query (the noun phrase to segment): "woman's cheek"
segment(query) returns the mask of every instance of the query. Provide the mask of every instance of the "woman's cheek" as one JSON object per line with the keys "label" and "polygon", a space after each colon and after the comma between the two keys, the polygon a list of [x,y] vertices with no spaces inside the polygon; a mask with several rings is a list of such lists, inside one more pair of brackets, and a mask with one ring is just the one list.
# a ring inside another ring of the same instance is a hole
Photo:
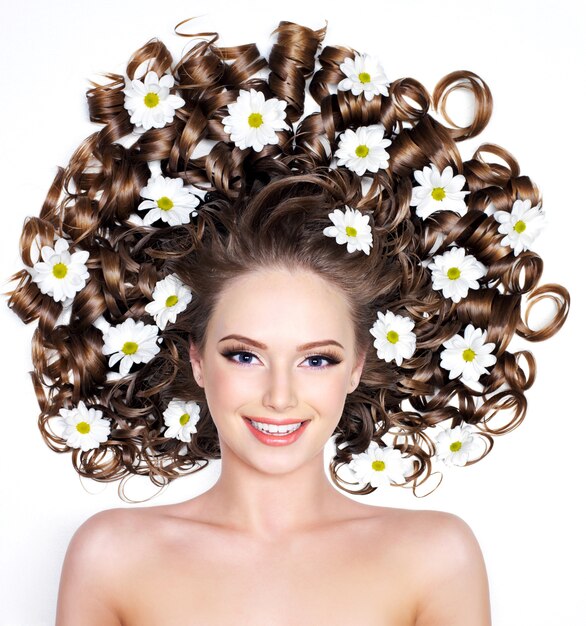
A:
{"label": "woman's cheek", "polygon": [[335,376],[326,376],[320,379],[316,377],[318,381],[312,381],[307,390],[305,397],[306,402],[312,406],[325,416],[331,414],[341,415],[346,400],[347,377],[342,374],[338,374]]}
{"label": "woman's cheek", "polygon": [[239,377],[226,366],[220,364],[205,372],[205,393],[207,402],[213,415],[215,409],[222,409],[222,413],[229,406],[235,405],[238,406],[238,397],[242,390],[245,386],[241,376]]}

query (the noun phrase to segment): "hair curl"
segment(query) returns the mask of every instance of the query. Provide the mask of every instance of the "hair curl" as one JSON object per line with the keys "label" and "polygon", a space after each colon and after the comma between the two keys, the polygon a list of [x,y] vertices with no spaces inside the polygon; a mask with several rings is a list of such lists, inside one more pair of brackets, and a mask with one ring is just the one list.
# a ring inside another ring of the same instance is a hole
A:
{"label": "hair curl", "polygon": [[[370,100],[330,88],[344,78],[339,65],[354,49],[326,46],[319,54],[326,29],[316,30],[282,21],[267,62],[254,44],[226,48],[214,45],[219,36],[196,37],[193,46],[173,68],[171,53],[155,38],[133,54],[126,71],[132,79],[145,62],[159,76],[171,69],[184,104],[166,127],[149,129],[125,147],[133,128],[124,105],[124,76],[106,73],[108,83],[87,90],[90,119],[104,126],[77,147],[66,168],[59,168],[39,215],[25,219],[20,245],[24,264],[33,266],[32,246],[52,245],[58,235],[90,253],[87,265],[90,276],[64,320],[61,303],[41,292],[26,269],[16,273],[8,304],[26,324],[38,319],[32,342],[33,383],[40,407],[39,426],[46,444],[58,453],[72,451],[72,463],[81,476],[109,482],[133,474],[148,475],[157,486],[199,469],[220,455],[218,436],[201,388],[194,382],[189,361],[189,341],[204,345],[207,322],[222,291],[234,279],[257,268],[292,267],[311,270],[340,288],[350,302],[358,350],[367,354],[359,387],[349,395],[335,434],[336,451],[329,470],[338,487],[349,492],[337,470],[388,432],[397,448],[417,460],[409,480],[415,488],[430,476],[435,448],[427,429],[442,422],[475,424],[487,444],[482,459],[492,448],[493,438],[517,427],[526,415],[525,392],[535,380],[535,361],[530,351],[508,352],[506,348],[515,333],[532,342],[549,338],[563,325],[569,308],[569,294],[561,285],[538,285],[543,266],[540,256],[528,250],[515,257],[511,249],[501,245],[497,222],[484,211],[491,202],[497,210],[508,210],[518,197],[540,203],[540,192],[505,148],[482,143],[469,161],[462,161],[456,142],[478,135],[490,120],[493,99],[486,83],[471,71],[455,71],[440,80],[431,96],[417,80],[403,77],[390,83],[388,96],[378,95]],[[121,379],[109,379],[101,332],[93,323],[101,316],[114,325],[128,318],[153,322],[145,310],[157,281],[174,271],[195,296],[186,311],[162,332],[161,350],[149,363],[136,365]],[[261,152],[234,147],[221,122],[241,89],[253,89],[287,101],[287,121],[294,130],[278,131],[278,144],[265,146]],[[149,161],[161,161],[162,173],[207,192],[190,224],[147,226],[131,221],[150,174]],[[481,379],[483,392],[471,389],[439,367],[440,347],[469,323],[488,331],[487,340],[496,344],[497,363]],[[414,171],[433,162],[440,170],[449,165],[467,178],[467,213],[437,212],[423,223],[410,208]],[[465,248],[489,269],[480,287],[456,304],[431,287],[430,272],[422,262],[454,244]],[[340,131],[380,123],[391,140],[388,168],[360,176],[343,167],[332,169],[331,162]],[[108,441],[89,452],[69,448],[48,424],[62,406],[70,408],[81,400],[102,411],[113,423]],[[409,315],[415,322],[417,351],[399,367],[378,358],[368,330],[378,310]],[[370,254],[351,254],[322,233],[330,212],[346,204],[371,217],[374,246]],[[164,436],[163,411],[172,398],[197,401],[202,409],[196,432],[188,444]],[[455,89],[470,90],[475,100],[475,118],[465,127],[456,126],[445,112],[446,96]],[[527,318],[531,306],[544,297],[557,304],[554,319],[539,331],[529,329]],[[306,81],[319,110],[304,116]],[[491,428],[490,421],[503,409],[513,414],[503,426]],[[529,305],[522,320],[521,309],[523,293]],[[353,493],[368,494],[375,489],[369,485]],[[503,163],[487,161],[482,155],[498,157]]]}

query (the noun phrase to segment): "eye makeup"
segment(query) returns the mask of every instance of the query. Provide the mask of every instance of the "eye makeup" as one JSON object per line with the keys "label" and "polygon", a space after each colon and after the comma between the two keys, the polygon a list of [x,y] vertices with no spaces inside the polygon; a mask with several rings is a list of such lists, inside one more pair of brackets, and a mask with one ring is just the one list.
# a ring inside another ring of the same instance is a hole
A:
{"label": "eye makeup", "polygon": [[[257,354],[251,351],[244,344],[235,344],[221,351],[222,356],[239,365],[248,366],[252,364],[248,363],[245,363],[233,360],[233,357],[242,354],[252,355],[257,358],[261,358]],[[305,357],[305,360],[312,359],[321,359],[329,362],[325,365],[312,367],[308,369],[313,369],[322,370],[337,364],[343,360],[333,351],[325,349],[320,352],[321,353],[310,354]]]}

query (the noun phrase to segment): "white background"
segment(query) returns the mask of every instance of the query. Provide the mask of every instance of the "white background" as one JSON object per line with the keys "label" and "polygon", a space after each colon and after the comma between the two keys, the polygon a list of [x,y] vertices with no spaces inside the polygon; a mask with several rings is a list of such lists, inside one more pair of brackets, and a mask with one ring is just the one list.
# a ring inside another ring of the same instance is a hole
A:
{"label": "white background", "polygon": [[[37,215],[58,165],[65,166],[74,148],[97,127],[87,122],[85,91],[100,72],[123,73],[129,56],[154,35],[164,40],[177,61],[189,40],[175,36],[173,26],[186,17],[204,16],[184,27],[189,32],[220,31],[220,46],[265,41],[282,18],[316,28],[329,21],[325,44],[344,45],[378,56],[391,80],[412,75],[431,91],[439,78],[456,69],[474,70],[490,85],[494,98],[494,116],[481,136],[459,145],[465,159],[482,142],[497,143],[510,150],[542,191],[549,227],[535,243],[546,264],[542,282],[561,282],[572,292],[572,309],[567,324],[557,336],[540,345],[516,340],[515,349],[531,348],[538,359],[537,384],[528,392],[529,410],[525,422],[512,433],[497,439],[491,454],[477,465],[445,471],[443,484],[430,497],[419,499],[396,488],[377,492],[361,501],[388,506],[445,510],[459,515],[472,527],[484,552],[490,583],[494,626],[581,626],[586,624],[583,606],[584,566],[584,472],[585,410],[581,392],[584,387],[584,305],[583,272],[585,189],[584,134],[584,24],[576,14],[578,3],[571,0],[474,3],[467,0],[424,0],[344,3],[315,0],[285,3],[269,2],[110,1],[30,0],[3,8],[0,22],[1,95],[0,100],[0,199],[2,210],[2,292],[9,290],[8,276],[22,267],[17,245],[25,215]],[[68,454],[58,455],[47,449],[35,425],[38,409],[29,375],[31,326],[27,327],[4,305],[0,309],[2,340],[2,423],[0,545],[0,626],[45,626],[53,623],[60,571],[66,547],[75,529],[96,511],[126,505],[117,498],[117,484],[103,485],[77,479]],[[220,468],[217,461],[210,470],[177,481],[145,505],[178,502],[208,489]],[[155,491],[146,478],[129,482],[128,493],[137,500]]]}

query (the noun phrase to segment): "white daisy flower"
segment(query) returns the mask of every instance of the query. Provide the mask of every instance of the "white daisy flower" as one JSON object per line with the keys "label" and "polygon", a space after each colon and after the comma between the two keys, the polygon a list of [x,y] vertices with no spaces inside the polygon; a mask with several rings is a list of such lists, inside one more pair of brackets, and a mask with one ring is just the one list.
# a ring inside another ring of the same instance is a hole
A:
{"label": "white daisy flower", "polygon": [[32,281],[36,283],[43,294],[51,295],[55,301],[70,305],[76,293],[84,288],[89,275],[85,263],[89,257],[89,251],[81,250],[70,254],[68,240],[59,237],[54,244],[54,248],[47,246],[42,246],[40,253],[42,260],[34,264],[32,268],[27,268],[32,277]]}
{"label": "white daisy flower", "polygon": [[361,250],[369,255],[373,240],[369,219],[369,215],[364,215],[355,209],[345,206],[344,214],[340,209],[336,209],[328,215],[334,226],[324,227],[323,234],[329,237],[335,237],[338,244],[347,244],[347,252],[353,252],[357,250]]}
{"label": "white daisy flower", "polygon": [[388,97],[388,88],[389,82],[380,63],[375,58],[370,55],[361,55],[356,53],[354,59],[346,57],[340,65],[340,70],[348,77],[339,82],[338,86],[338,90],[346,91],[351,90],[353,95],[357,96],[363,93],[366,100],[371,101],[375,95],[383,94]]}
{"label": "white daisy flower", "polygon": [[531,249],[534,241],[546,224],[545,215],[542,211],[540,203],[531,208],[531,199],[517,199],[513,204],[511,212],[505,211],[496,211],[493,216],[500,224],[498,231],[506,236],[501,241],[502,245],[511,247],[514,251],[514,256],[518,256],[523,251]]}
{"label": "white daisy flower", "polygon": [[76,407],[72,409],[61,408],[59,411],[60,414],[55,421],[62,427],[63,431],[61,436],[65,439],[68,446],[74,448],[80,448],[84,451],[99,447],[100,443],[105,442],[110,434],[110,423],[108,419],[103,418],[103,413],[100,409],[87,408],[84,402],[80,401]]}
{"label": "white daisy flower", "polygon": [[143,220],[139,215],[135,213],[131,213],[127,218],[127,221],[134,226],[143,226],[145,225]]}
{"label": "white daisy flower", "polygon": [[443,428],[437,435],[435,439],[436,449],[435,459],[447,466],[464,466],[471,457],[481,456],[484,448],[481,438],[470,424],[462,424],[452,428]]}
{"label": "white daisy flower", "polygon": [[436,290],[441,290],[445,298],[450,298],[456,303],[467,296],[469,289],[479,289],[478,279],[486,275],[487,267],[481,263],[472,255],[466,255],[464,248],[452,247],[441,255],[436,255],[428,266],[432,273],[432,287]]}
{"label": "white daisy flower", "polygon": [[143,217],[143,222],[148,225],[160,219],[172,226],[190,223],[191,216],[195,216],[199,213],[194,209],[199,203],[195,195],[184,188],[183,179],[158,176],[149,178],[147,185],[140,192],[140,196],[147,199],[140,203],[136,210],[151,210]]}
{"label": "white daisy flower", "polygon": [[136,126],[140,126],[146,130],[153,128],[162,128],[168,123],[172,122],[175,114],[175,110],[185,105],[185,101],[180,96],[169,94],[175,82],[174,77],[169,74],[165,74],[159,79],[155,71],[150,70],[144,78],[144,82],[138,79],[130,80],[125,78],[126,88],[122,91],[125,95],[124,106],[130,113],[130,121]]}
{"label": "white daisy flower", "polygon": [[440,173],[436,165],[432,164],[414,172],[414,176],[419,185],[412,188],[411,206],[416,206],[416,215],[424,220],[436,211],[451,210],[463,216],[467,209],[464,198],[470,191],[461,191],[466,182],[465,176],[459,174],[454,176],[452,167],[448,166]]}
{"label": "white daisy flower", "polygon": [[157,282],[152,295],[153,301],[146,305],[145,310],[153,316],[160,329],[164,330],[168,322],[175,323],[178,314],[184,311],[189,303],[192,299],[191,291],[180,280],[176,274],[170,274],[163,279]]}
{"label": "white daisy flower", "polygon": [[449,371],[449,380],[461,377],[463,384],[471,384],[478,381],[481,375],[489,373],[486,368],[494,365],[498,358],[491,353],[495,347],[495,343],[486,343],[487,331],[475,327],[469,323],[464,330],[464,337],[457,334],[442,344],[445,348],[440,355],[440,366]]}
{"label": "white daisy flower", "polygon": [[493,216],[497,209],[492,201],[490,201],[487,205],[484,210],[484,213],[490,216]]}
{"label": "white daisy flower", "polygon": [[149,361],[161,350],[157,344],[158,330],[157,325],[147,325],[141,322],[128,317],[123,323],[108,328],[103,335],[104,345],[102,349],[103,354],[111,355],[107,366],[111,367],[120,361],[119,372],[124,375],[128,373],[133,363],[145,363]]}
{"label": "white daisy flower", "polygon": [[389,154],[383,149],[391,145],[391,140],[384,138],[385,129],[379,125],[361,126],[355,131],[348,129],[339,136],[339,146],[334,155],[338,160],[338,164],[344,166],[362,176],[366,171],[375,172],[382,168],[388,168]]}
{"label": "white daisy flower", "polygon": [[286,101],[274,98],[265,101],[265,97],[262,92],[251,89],[250,91],[240,90],[236,102],[229,104],[228,109],[229,115],[223,118],[222,122],[226,132],[238,148],[243,149],[251,147],[257,152],[261,151],[266,144],[278,144],[278,137],[275,131],[290,128],[285,120],[286,114],[285,110],[287,105]]}
{"label": "white daisy flower", "polygon": [[368,482],[374,487],[381,487],[388,486],[391,482],[397,484],[404,484],[406,476],[413,472],[413,460],[409,457],[403,457],[400,450],[390,447],[380,447],[377,442],[371,441],[368,448],[365,452],[353,455],[347,467],[358,481],[363,483]]}
{"label": "white daisy flower", "polygon": [[104,333],[108,331],[111,326],[111,324],[105,319],[103,315],[99,315],[92,323],[92,325],[99,329],[102,333]]}
{"label": "white daisy flower", "polygon": [[416,336],[412,331],[414,325],[414,321],[408,317],[395,314],[387,310],[384,316],[379,310],[377,313],[378,319],[370,329],[370,333],[375,337],[374,346],[377,350],[377,356],[387,362],[391,362],[394,359],[399,367],[402,363],[403,359],[408,359],[412,357],[416,348]]}
{"label": "white daisy flower", "polygon": [[200,408],[197,402],[193,401],[185,401],[174,398],[169,403],[166,409],[163,413],[165,423],[168,427],[164,434],[165,437],[174,437],[186,443],[190,442],[193,433],[197,432],[197,426],[200,416]]}

